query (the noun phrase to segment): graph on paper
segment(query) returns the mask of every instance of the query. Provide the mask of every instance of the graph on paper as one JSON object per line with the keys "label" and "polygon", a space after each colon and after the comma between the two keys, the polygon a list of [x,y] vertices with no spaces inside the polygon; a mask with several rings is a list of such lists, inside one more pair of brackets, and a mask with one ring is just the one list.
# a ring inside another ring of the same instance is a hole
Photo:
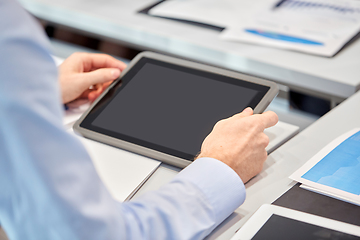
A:
{"label": "graph on paper", "polygon": [[357,195],[360,195],[360,131],[355,134],[347,139],[333,150],[320,161],[312,168],[302,176],[302,178],[331,187],[347,192]]}
{"label": "graph on paper", "polygon": [[360,8],[355,6],[355,7],[348,4],[344,4],[340,2],[336,3],[337,2],[321,1],[313,1],[293,0],[283,0],[274,5],[274,9],[286,8],[295,10],[316,11],[326,11],[341,14],[360,14]]}
{"label": "graph on paper", "polygon": [[282,0],[280,1],[274,1],[271,7],[266,10],[255,13],[246,21],[240,22],[228,28],[222,32],[221,37],[227,40],[236,40],[251,43],[292,50],[329,57],[333,56],[343,48],[360,30],[360,0]]}
{"label": "graph on paper", "polygon": [[317,192],[359,205],[360,205],[360,128],[356,128],[336,138],[323,148],[290,176],[290,178],[301,183],[302,188]]}

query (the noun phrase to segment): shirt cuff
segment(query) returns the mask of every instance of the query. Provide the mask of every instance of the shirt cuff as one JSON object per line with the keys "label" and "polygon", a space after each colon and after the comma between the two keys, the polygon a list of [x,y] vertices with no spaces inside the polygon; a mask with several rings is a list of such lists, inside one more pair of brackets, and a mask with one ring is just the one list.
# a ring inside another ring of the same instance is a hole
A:
{"label": "shirt cuff", "polygon": [[246,193],[244,184],[240,178],[234,170],[224,163],[216,159],[210,158],[201,158],[196,160],[178,174],[174,180],[178,178],[189,181],[199,188],[202,191],[206,198],[213,208],[215,216],[217,221],[222,221],[238,208],[245,200]]}

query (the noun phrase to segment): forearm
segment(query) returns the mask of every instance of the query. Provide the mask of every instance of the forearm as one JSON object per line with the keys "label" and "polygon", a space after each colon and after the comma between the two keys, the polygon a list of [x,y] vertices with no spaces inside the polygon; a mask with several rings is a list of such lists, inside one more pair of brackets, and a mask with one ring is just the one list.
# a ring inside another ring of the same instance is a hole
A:
{"label": "forearm", "polygon": [[140,239],[145,236],[150,239],[201,239],[208,235],[211,231],[238,207],[242,204],[245,199],[245,189],[243,184],[238,176],[233,170],[223,163],[215,159],[203,158],[196,161],[185,169],[172,181],[157,191],[146,194],[138,199],[122,204],[123,217],[126,217],[127,223],[137,222],[138,224],[128,225],[128,234],[136,239]]}
{"label": "forearm", "polygon": [[74,137],[65,132],[62,126],[62,109],[57,80],[57,70],[46,48],[46,39],[34,25],[29,17],[19,7],[15,1],[5,0],[0,3],[0,14],[9,22],[0,23],[0,31],[2,35],[0,39],[0,55],[2,59],[0,66],[0,213],[1,223],[11,239],[49,239],[53,240],[60,239],[131,239],[148,238],[152,239],[169,238],[203,238],[220,222],[242,203],[244,196],[244,188],[239,177],[227,165],[212,159],[200,159],[177,176],[175,180],[158,191],[149,194],[135,201],[120,204],[113,200],[99,178],[89,157],[81,143]]}

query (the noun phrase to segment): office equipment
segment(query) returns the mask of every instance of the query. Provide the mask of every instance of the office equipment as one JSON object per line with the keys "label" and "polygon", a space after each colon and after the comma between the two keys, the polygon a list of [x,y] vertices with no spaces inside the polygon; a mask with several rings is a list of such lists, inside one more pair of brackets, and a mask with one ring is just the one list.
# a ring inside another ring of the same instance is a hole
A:
{"label": "office equipment", "polygon": [[117,148],[91,140],[78,135],[73,132],[72,127],[76,120],[78,120],[84,112],[91,106],[87,103],[75,108],[71,108],[65,111],[63,122],[65,129],[71,134],[76,135],[81,141],[88,152],[92,160],[96,170],[99,176],[108,190],[115,200],[122,202],[129,200],[146,181],[158,168],[162,162]]}
{"label": "office equipment", "polygon": [[[269,144],[266,148],[267,153],[271,153],[279,147],[293,137],[299,132],[299,127],[279,121],[276,125],[270,128],[265,129],[264,133],[269,137]],[[141,188],[134,196],[135,198],[147,192],[152,190],[156,190],[176,176],[176,174],[182,169],[171,166],[164,164],[162,164],[154,174]],[[263,170],[265,176],[267,171],[272,172],[277,172],[276,167],[266,163]],[[252,181],[249,183],[255,183],[259,178]],[[268,162],[272,162],[271,158]],[[257,202],[252,199],[250,201]],[[251,198],[249,195],[246,197]],[[269,180],[271,181],[275,179]]]}
{"label": "office equipment", "polygon": [[[143,49],[154,49],[236,70],[263,76],[274,79],[307,94],[334,99],[336,103],[338,98],[344,99],[354,94],[359,87],[360,40],[355,41],[333,58],[325,58],[276,49],[246,44],[220,41],[218,37],[218,32],[172,21],[149,17],[142,14],[136,14],[138,10],[154,2],[150,0],[128,1],[120,0],[107,5],[99,1],[88,1],[80,0],[75,2],[68,0],[59,1],[47,0],[38,1],[30,0],[20,0],[28,10],[41,19],[56,25],[63,25],[72,29],[78,29],[101,38],[110,38],[114,41]],[[287,177],[297,169],[333,139],[345,132],[359,126],[360,111],[355,111],[360,105],[360,94],[358,93],[337,107],[318,121],[300,133],[270,155],[265,165],[262,173],[246,185],[247,191],[247,199],[244,204],[208,237],[208,239],[230,239],[238,228],[264,203],[271,203],[296,183]],[[318,213],[331,212],[335,216],[340,209],[336,205],[318,204]],[[300,198],[306,192],[314,196],[315,193],[303,190],[295,195],[296,199],[301,199],[305,208],[308,200],[313,202],[313,198]],[[341,221],[358,216],[352,216],[357,213],[348,207],[344,213]],[[341,201],[344,205],[348,203]]]}
{"label": "office equipment", "polygon": [[[88,152],[92,160],[96,170],[99,176],[108,190],[115,200],[122,202],[129,200],[146,181],[158,168],[162,162],[148,158],[104,144],[87,139],[75,134],[72,129],[73,125],[89,107],[90,103],[86,103],[75,108],[72,107],[65,111],[63,121],[64,126],[67,131],[79,138]],[[64,59],[53,56],[54,59],[57,65],[61,64]]]}
{"label": "office equipment", "polygon": [[287,208],[320,216],[355,225],[360,226],[360,207],[356,205],[315,192],[306,190],[300,187],[300,182],[291,188],[272,203],[272,204]]}
{"label": "office equipment", "polygon": [[[346,132],[359,127],[360,111],[358,111],[360,104],[360,92],[356,94],[344,102],[294,137],[272,153],[265,162],[263,171],[248,183],[246,184],[247,198],[244,204],[240,207],[220,226],[211,234],[210,240],[230,239],[235,233],[250,217],[261,205],[266,203],[270,204],[296,184],[297,182],[288,177],[319,151],[337,137]],[[291,198],[287,195],[277,204],[295,209],[330,218],[360,226],[359,215],[359,206],[327,197],[323,195],[301,189],[297,187],[297,192],[291,192]],[[327,202],[322,200],[327,198]]]}
{"label": "office equipment", "polygon": [[353,225],[301,212],[273,205],[269,205],[265,204],[245,223],[231,240],[275,240],[284,239],[301,240],[305,239],[309,240],[334,239],[346,239],[351,240],[360,239],[360,227]]}
{"label": "office equipment", "polygon": [[307,185],[308,190],[309,189],[354,203],[360,205],[360,178],[359,174],[360,166],[360,128],[356,128],[342,135],[334,140],[315,155],[300,168],[290,176],[290,178]]}
{"label": "office equipment", "polygon": [[185,166],[191,163],[200,150],[202,142],[211,131],[216,122],[240,112],[248,106],[253,107],[255,114],[263,111],[277,94],[278,89],[275,83],[242,74],[213,67],[149,52],[145,52],[137,56],[116,82],[106,90],[74,126],[75,130],[84,136],[102,142],[119,147],[181,167]]}
{"label": "office equipment", "polygon": [[[131,153],[118,148],[113,147],[90,140],[77,135],[83,143],[90,155],[100,176],[103,180],[106,186],[115,199],[122,202],[132,197],[140,189],[140,195],[150,190],[149,189],[153,190],[171,180],[181,169],[160,166],[160,161],[143,157],[134,153]],[[270,142],[266,149],[270,153],[298,133],[299,127],[279,121],[275,126],[265,130],[265,134],[269,137]],[[85,104],[75,108],[71,108],[66,111],[63,122],[66,128],[71,132],[71,128],[76,120],[78,120],[85,111],[89,108],[89,104]],[[156,170],[154,178],[152,174]]]}

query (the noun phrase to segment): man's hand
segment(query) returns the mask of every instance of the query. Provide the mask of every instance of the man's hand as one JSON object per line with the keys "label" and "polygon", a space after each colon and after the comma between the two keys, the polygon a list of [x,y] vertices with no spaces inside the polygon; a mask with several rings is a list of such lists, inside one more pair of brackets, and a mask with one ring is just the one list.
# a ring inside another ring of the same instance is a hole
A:
{"label": "man's hand", "polygon": [[77,100],[86,99],[84,100],[94,101],[112,81],[118,78],[122,70],[126,69],[126,64],[108,55],[102,54],[78,53],[74,53],[63,62],[59,67],[59,77],[61,88],[63,103],[68,103]]}
{"label": "man's hand", "polygon": [[197,158],[204,157],[209,157],[217,159],[223,162],[232,168],[240,177],[245,184],[248,181],[262,170],[263,164],[267,157],[266,147],[269,143],[269,138],[264,134],[264,129],[275,125],[278,121],[277,115],[271,111],[260,114],[253,115],[253,111],[251,108],[247,108],[242,112],[231,117],[220,121],[215,125],[211,133],[207,136],[202,145],[200,154]]}

